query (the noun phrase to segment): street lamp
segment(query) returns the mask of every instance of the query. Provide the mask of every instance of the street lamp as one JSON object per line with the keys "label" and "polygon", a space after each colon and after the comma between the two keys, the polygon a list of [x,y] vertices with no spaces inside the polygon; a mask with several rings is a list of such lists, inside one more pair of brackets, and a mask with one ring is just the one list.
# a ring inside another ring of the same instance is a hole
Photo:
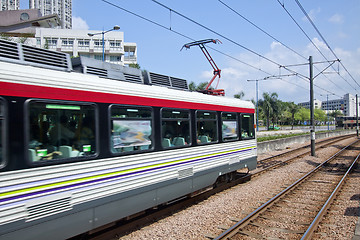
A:
{"label": "street lamp", "polygon": [[103,31],[99,33],[88,33],[88,36],[93,37],[91,36],[102,34],[102,61],[105,61],[104,54],[105,43],[104,42],[104,37],[105,33],[107,33],[114,30],[118,30],[121,28],[117,25],[115,25],[112,29],[105,31]]}
{"label": "street lamp", "polygon": [[292,76],[295,74],[288,74],[290,75],[286,75],[270,76],[266,77],[262,79],[258,79],[252,80],[248,79],[247,81],[249,82],[254,81],[256,82],[256,129],[257,133],[259,131],[258,118],[258,81],[270,80],[281,79],[281,77],[286,76]]}
{"label": "street lamp", "polygon": [[259,132],[258,117],[258,83],[259,79],[255,79],[257,80],[246,80],[249,81],[255,81],[256,83],[256,131]]}

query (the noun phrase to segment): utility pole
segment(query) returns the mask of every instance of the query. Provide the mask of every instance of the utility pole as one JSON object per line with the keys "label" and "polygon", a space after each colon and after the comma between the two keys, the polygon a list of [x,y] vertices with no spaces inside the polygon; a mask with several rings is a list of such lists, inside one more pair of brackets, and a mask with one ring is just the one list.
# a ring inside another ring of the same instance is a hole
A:
{"label": "utility pole", "polygon": [[258,112],[258,81],[270,80],[277,79],[281,79],[281,77],[293,76],[297,74],[289,74],[287,75],[269,76],[262,79],[248,80],[246,81],[255,81],[256,83],[256,131],[259,132],[258,115],[259,117]]}
{"label": "utility pole", "polygon": [[359,132],[358,117],[358,96],[356,93],[356,127],[357,139],[359,136]]}
{"label": "utility pole", "polygon": [[[314,64],[313,60],[312,56],[309,56],[309,61],[308,63],[292,65],[284,66],[280,66],[285,68],[290,67],[298,66],[307,65],[309,64],[310,76],[309,78],[310,82],[310,120],[311,124],[310,128],[311,140],[311,156],[315,156],[315,129],[314,110],[314,95],[313,82],[316,77],[317,77],[336,62],[338,62],[341,60],[337,59],[332,61],[320,62],[315,62]],[[328,66],[315,76],[313,76],[313,65],[315,64],[319,64],[320,63],[330,63],[329,66]],[[308,77],[303,76],[306,78]]]}
{"label": "utility pole", "polygon": [[313,81],[313,61],[312,56],[309,57],[310,73],[310,116],[311,114],[310,119],[311,125],[310,129],[311,137],[311,156],[315,156],[315,130],[314,111],[314,100]]}
{"label": "utility pole", "polygon": [[259,132],[259,128],[258,117],[258,79],[256,82],[256,131]]}

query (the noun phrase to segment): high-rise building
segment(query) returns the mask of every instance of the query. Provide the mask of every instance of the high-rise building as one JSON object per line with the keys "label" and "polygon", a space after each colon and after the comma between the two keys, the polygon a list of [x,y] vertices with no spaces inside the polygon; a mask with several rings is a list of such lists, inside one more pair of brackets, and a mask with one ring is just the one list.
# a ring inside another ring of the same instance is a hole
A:
{"label": "high-rise building", "polygon": [[0,11],[13,10],[18,10],[19,8],[19,1],[21,0],[0,0]]}
{"label": "high-rise building", "polygon": [[54,14],[58,14],[59,17],[61,21],[61,27],[67,29],[71,29],[72,27],[72,0],[29,0],[29,8],[32,9],[40,9],[40,11],[43,17],[44,16]]}

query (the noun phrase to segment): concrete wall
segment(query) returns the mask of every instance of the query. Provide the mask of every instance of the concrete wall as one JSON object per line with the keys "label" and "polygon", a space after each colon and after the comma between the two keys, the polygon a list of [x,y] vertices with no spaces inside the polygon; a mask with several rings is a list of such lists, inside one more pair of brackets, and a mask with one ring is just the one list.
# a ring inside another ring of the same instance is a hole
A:
{"label": "concrete wall", "polygon": [[[275,140],[267,141],[258,143],[257,146],[257,152],[258,154],[262,154],[269,151],[281,150],[286,148],[293,144],[299,144],[307,142],[310,144],[310,133],[306,135],[297,136]],[[355,134],[357,130],[353,130],[349,129],[351,130],[333,131],[317,133],[316,134],[316,139],[321,139],[329,137],[339,136],[340,135]]]}

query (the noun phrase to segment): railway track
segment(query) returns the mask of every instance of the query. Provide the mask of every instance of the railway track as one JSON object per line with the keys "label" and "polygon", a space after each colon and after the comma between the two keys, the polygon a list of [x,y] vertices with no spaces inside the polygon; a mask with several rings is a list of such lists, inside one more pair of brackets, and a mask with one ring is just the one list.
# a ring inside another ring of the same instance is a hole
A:
{"label": "railway track", "polygon": [[[311,152],[309,144],[305,146],[297,148],[275,155],[266,158],[259,161],[258,160],[258,165],[256,171],[252,172],[252,176],[256,176],[261,174],[273,168],[274,168],[290,163],[290,162],[307,155]],[[317,150],[323,148],[325,148],[352,136],[354,136],[354,134],[351,135],[339,136],[332,138],[325,139],[317,142],[315,148]],[[279,160],[279,158],[283,158],[289,154],[289,158],[281,160]]]}
{"label": "railway track", "polygon": [[358,160],[359,156],[358,151],[353,151],[352,148],[360,145],[358,139],[356,141],[345,147],[332,156],[272,198],[241,220],[237,222],[231,227],[215,238],[216,240],[225,239],[310,239],[318,224],[334,199],[352,168]]}

